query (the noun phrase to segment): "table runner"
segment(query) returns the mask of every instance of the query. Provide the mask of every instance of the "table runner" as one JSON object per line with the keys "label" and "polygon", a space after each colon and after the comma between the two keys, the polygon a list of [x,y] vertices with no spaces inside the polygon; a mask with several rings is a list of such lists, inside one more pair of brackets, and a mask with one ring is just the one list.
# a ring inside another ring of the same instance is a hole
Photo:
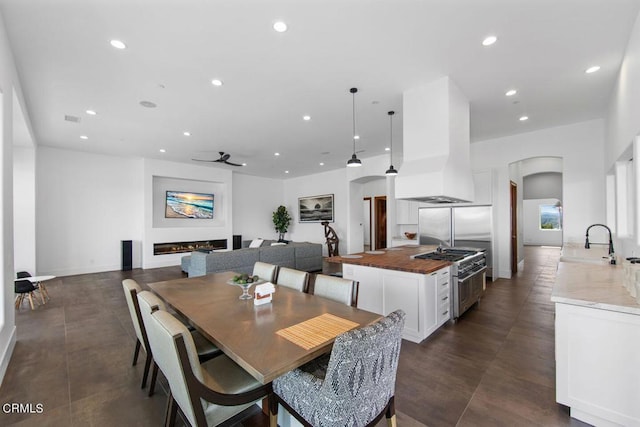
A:
{"label": "table runner", "polygon": [[342,333],[360,326],[360,324],[326,313],[316,317],[286,328],[278,330],[276,334],[307,350],[309,350],[326,342]]}

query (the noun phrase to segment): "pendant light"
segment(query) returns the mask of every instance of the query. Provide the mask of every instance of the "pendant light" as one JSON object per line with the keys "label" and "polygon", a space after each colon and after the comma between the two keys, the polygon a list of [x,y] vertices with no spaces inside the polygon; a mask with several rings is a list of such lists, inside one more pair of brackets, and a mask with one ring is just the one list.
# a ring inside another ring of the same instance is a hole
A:
{"label": "pendant light", "polygon": [[353,132],[353,153],[351,158],[347,162],[347,167],[360,167],[362,164],[361,160],[357,158],[356,153],[355,143],[356,139],[356,130],[355,107],[355,95],[358,91],[357,88],[350,88],[350,93],[352,94],[353,116],[352,114]]}
{"label": "pendant light", "polygon": [[386,176],[395,176],[399,173],[398,172],[394,167],[392,163],[393,163],[393,132],[392,123],[393,115],[396,113],[393,111],[389,111],[388,113],[390,120],[390,167],[385,173]]}

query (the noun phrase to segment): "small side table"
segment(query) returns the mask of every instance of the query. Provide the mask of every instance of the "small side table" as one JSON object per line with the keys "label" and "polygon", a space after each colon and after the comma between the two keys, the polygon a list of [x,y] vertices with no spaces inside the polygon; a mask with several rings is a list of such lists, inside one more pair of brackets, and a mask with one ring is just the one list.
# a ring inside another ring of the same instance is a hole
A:
{"label": "small side table", "polygon": [[45,275],[41,276],[37,276],[27,277],[23,279],[28,280],[36,286],[39,289],[42,303],[45,304],[45,297],[50,300],[50,297],[47,291],[46,287],[45,282],[53,279],[57,277],[53,275]]}

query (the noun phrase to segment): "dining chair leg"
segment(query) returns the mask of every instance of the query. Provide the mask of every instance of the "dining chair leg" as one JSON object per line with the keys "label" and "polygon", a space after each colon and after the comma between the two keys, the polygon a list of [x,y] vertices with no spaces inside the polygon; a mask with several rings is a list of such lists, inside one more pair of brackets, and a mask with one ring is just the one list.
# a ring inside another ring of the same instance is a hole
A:
{"label": "dining chair leg", "polygon": [[40,294],[41,301],[43,305],[45,304],[45,300],[43,291],[42,284],[40,283],[38,283],[37,286],[38,289]]}
{"label": "dining chair leg", "polygon": [[155,390],[155,386],[157,378],[158,370],[159,368],[157,364],[153,360],[153,365],[152,374],[149,391],[148,396],[150,397],[154,394]]}
{"label": "dining chair leg", "polygon": [[33,301],[33,293],[31,292],[29,292],[28,295],[31,308],[33,310],[35,309]]}
{"label": "dining chair leg", "polygon": [[173,427],[175,423],[177,412],[177,404],[174,399],[171,392],[169,392],[166,412],[165,417],[165,427]]}
{"label": "dining chair leg", "polygon": [[136,344],[134,352],[134,356],[133,359],[132,366],[136,366],[139,353],[141,347],[141,343],[139,339],[136,339]]}
{"label": "dining chair leg", "polygon": [[16,296],[15,305],[15,309],[18,310],[21,305],[23,296],[25,294],[19,294]]}
{"label": "dining chair leg", "polygon": [[278,401],[274,393],[272,393],[268,396],[269,408],[269,426],[272,427],[277,427]]}
{"label": "dining chair leg", "polygon": [[389,401],[386,412],[387,423],[388,427],[397,427],[396,420],[395,407],[394,396],[392,396]]}
{"label": "dining chair leg", "polygon": [[152,359],[150,352],[147,351],[142,381],[141,388],[145,388],[151,363]]}

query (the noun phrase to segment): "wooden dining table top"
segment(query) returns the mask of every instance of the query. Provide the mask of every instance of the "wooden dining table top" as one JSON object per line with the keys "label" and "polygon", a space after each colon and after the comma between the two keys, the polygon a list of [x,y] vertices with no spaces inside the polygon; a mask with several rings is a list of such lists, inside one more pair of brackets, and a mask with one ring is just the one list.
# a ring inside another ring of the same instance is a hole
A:
{"label": "wooden dining table top", "polygon": [[300,292],[281,286],[277,286],[271,303],[255,306],[252,300],[239,300],[242,288],[227,283],[237,273],[226,272],[191,278],[185,278],[148,284],[149,288],[177,312],[189,320],[192,325],[208,339],[218,346],[222,351],[260,382],[266,384],[278,377],[331,350],[334,339],[330,339],[324,343],[308,350],[277,334],[278,331],[327,313],[365,326],[379,319],[380,315],[355,308],[324,298]]}

